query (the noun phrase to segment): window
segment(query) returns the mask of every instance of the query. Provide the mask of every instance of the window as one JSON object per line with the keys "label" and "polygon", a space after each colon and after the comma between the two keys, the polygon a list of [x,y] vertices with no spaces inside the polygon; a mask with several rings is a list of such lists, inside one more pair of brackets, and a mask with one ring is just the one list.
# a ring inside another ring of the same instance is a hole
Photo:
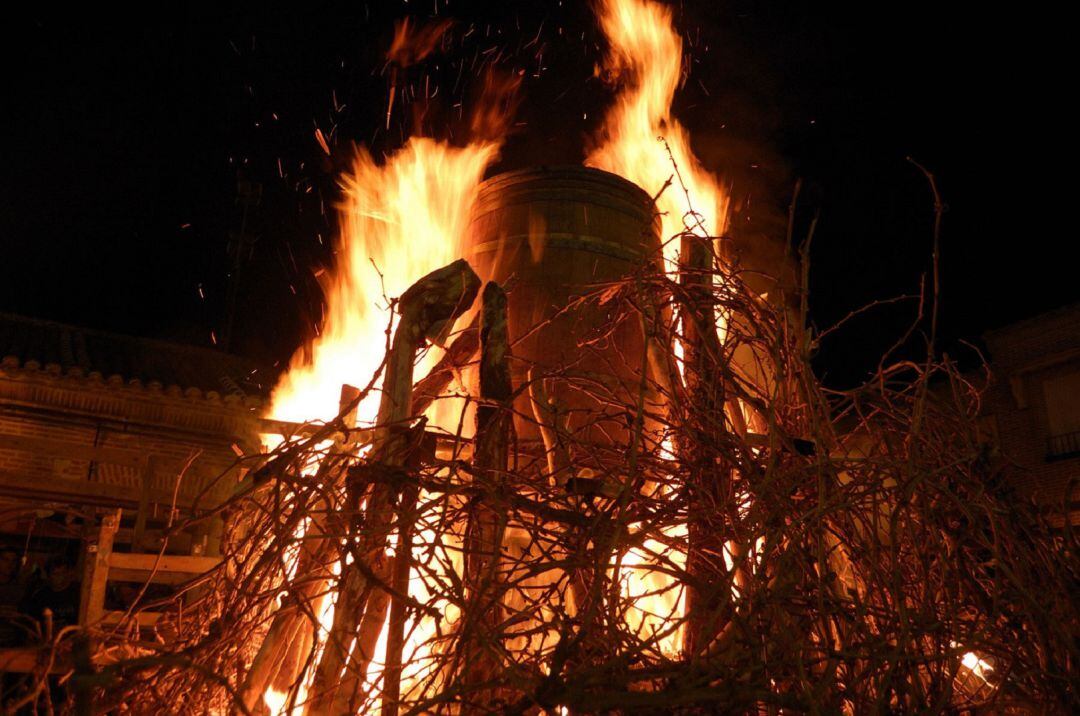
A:
{"label": "window", "polygon": [[1048,459],[1058,459],[1074,456],[1080,456],[1080,370],[1048,379],[1044,382],[1048,427]]}

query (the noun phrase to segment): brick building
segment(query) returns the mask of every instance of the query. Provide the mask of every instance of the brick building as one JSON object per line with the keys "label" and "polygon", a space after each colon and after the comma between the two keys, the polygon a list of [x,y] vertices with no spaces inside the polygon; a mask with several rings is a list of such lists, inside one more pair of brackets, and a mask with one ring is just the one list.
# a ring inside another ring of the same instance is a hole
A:
{"label": "brick building", "polygon": [[983,408],[983,421],[1004,458],[1014,464],[1017,486],[1044,507],[1054,522],[1062,522],[1066,513],[1074,525],[1080,523],[1080,304],[1074,304],[988,332],[985,336],[993,377]]}
{"label": "brick building", "polygon": [[[0,537],[6,544],[79,537],[79,521],[69,515],[121,508],[122,518],[115,542],[132,550],[157,550],[161,530],[173,508],[183,513],[217,504],[236,486],[235,456],[257,452],[257,420],[266,390],[254,368],[242,359],[206,349],[130,337],[0,313]],[[209,522],[191,533],[170,540],[169,553],[215,554],[221,525]]]}

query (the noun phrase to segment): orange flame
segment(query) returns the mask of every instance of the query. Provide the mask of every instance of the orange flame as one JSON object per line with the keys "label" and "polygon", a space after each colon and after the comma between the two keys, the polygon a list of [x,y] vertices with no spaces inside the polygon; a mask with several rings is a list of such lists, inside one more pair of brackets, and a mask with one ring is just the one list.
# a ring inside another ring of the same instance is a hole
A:
{"label": "orange flame", "polygon": [[[597,0],[598,19],[609,44],[603,70],[621,87],[600,129],[597,144],[589,154],[586,163],[623,176],[657,197],[657,207],[661,214],[666,271],[676,271],[679,242],[669,240],[687,229],[702,237],[720,237],[726,228],[728,198],[718,179],[704,168],[691,149],[689,133],[671,114],[671,105],[681,75],[682,43],[674,28],[671,9],[651,0]],[[650,543],[627,554],[622,588],[624,596],[632,598],[635,609],[625,616],[630,628],[661,634],[684,610],[684,593],[676,579],[657,569],[666,560],[685,566],[685,552]],[[659,641],[663,650],[669,653],[676,651],[681,634],[675,629]],[[685,538],[685,525],[670,537]],[[723,339],[724,325],[717,325]],[[677,360],[682,357],[676,345]]]}
{"label": "orange flame", "polygon": [[[342,178],[343,200],[339,208],[341,231],[336,264],[325,283],[326,314],[321,333],[309,352],[298,351],[273,393],[271,417],[282,421],[301,422],[330,419],[338,413],[342,384],[366,386],[382,361],[387,347],[388,299],[402,294],[417,279],[457,258],[465,229],[483,172],[497,156],[508,117],[513,110],[517,79],[502,80],[489,70],[470,127],[474,141],[460,147],[429,138],[413,137],[397,152],[379,163],[365,149],[358,149],[351,170]],[[405,653],[410,666],[402,676],[404,694],[427,672],[415,666],[427,663],[425,648],[434,628],[429,617],[408,626]],[[399,54],[412,45],[414,62],[431,51],[447,27],[442,25],[410,35],[407,25],[399,28],[394,47]],[[357,424],[373,424],[377,416],[379,397],[375,391],[357,408]],[[333,618],[334,600],[325,599],[320,613],[319,643],[325,639]],[[264,704],[274,714],[286,711],[286,697],[271,688],[264,695]],[[415,569],[409,589],[422,602],[432,601]],[[385,629],[377,647],[373,670],[381,669],[386,639]],[[297,701],[302,704],[312,675],[309,670]],[[414,559],[425,561],[430,557],[414,547]],[[428,565],[429,569],[439,572],[439,565]]]}
{"label": "orange flame", "polygon": [[[688,228],[703,236],[720,236],[726,228],[728,197],[715,176],[704,169],[692,151],[688,132],[671,114],[671,104],[681,75],[682,43],[674,28],[671,10],[666,6],[647,0],[596,0],[601,27],[610,45],[603,69],[622,87],[600,130],[597,145],[589,154],[585,163],[620,175],[642,187],[652,195],[660,194],[657,203],[662,215],[662,236],[669,238]],[[665,257],[673,268],[678,245],[672,241],[665,249]],[[674,176],[673,160],[680,175]],[[673,185],[664,188],[670,176]]]}
{"label": "orange flame", "polygon": [[[497,154],[499,144],[490,140],[459,147],[426,138],[414,138],[381,165],[366,151],[359,148],[350,173],[343,178],[344,201],[341,207],[342,232],[336,269],[325,287],[327,314],[310,362],[298,353],[273,394],[273,418],[300,422],[335,417],[342,383],[366,386],[385,354],[388,314],[383,296],[396,297],[418,278],[454,260],[475,192],[484,171]],[[358,418],[361,423],[374,421],[379,396],[372,395],[359,407]]]}
{"label": "orange flame", "polygon": [[[336,269],[326,285],[327,316],[309,361],[299,352],[273,393],[272,415],[277,419],[298,422],[329,419],[337,415],[341,384],[366,385],[382,360],[386,349],[387,312],[384,297],[398,296],[418,278],[456,258],[475,194],[487,166],[496,157],[500,144],[488,139],[458,147],[426,138],[414,138],[381,165],[365,150],[358,149],[351,172],[342,179],[344,198],[341,208],[342,233]],[[424,662],[423,646],[434,628],[427,620],[408,629],[410,636],[406,651],[410,664]],[[374,392],[357,409],[358,422],[370,424],[375,420],[380,398]],[[285,696],[269,688],[263,700],[272,713],[284,713]],[[327,599],[320,617],[320,641],[325,639],[333,617],[333,603]],[[414,571],[411,591],[426,602],[419,575]],[[411,670],[402,675],[406,686],[424,675]],[[376,657],[381,662],[386,635],[382,633]],[[427,556],[414,549],[414,558],[424,560]]]}
{"label": "orange flame", "polygon": [[[366,150],[358,150],[351,172],[342,179],[341,234],[337,264],[325,287],[327,310],[323,328],[307,360],[298,353],[274,392],[271,413],[275,419],[299,422],[331,418],[337,413],[341,384],[366,385],[385,355],[388,314],[384,298],[400,295],[414,280],[455,259],[482,174],[498,154],[501,131],[481,131],[472,127],[477,140],[461,148],[428,138],[415,138],[380,164]],[[725,228],[727,198],[717,179],[703,168],[690,149],[689,134],[671,115],[670,106],[680,78],[682,48],[668,7],[646,0],[597,0],[598,15],[611,46],[604,66],[622,87],[586,163],[623,176],[658,197],[666,238],[688,229],[703,236],[719,236]],[[682,590],[675,581],[652,568],[662,550],[677,563],[685,558],[652,541],[627,556],[622,569],[626,593],[636,598],[637,613],[625,616],[633,629],[659,631],[682,610]],[[479,107],[480,129],[498,127],[513,108],[512,87]],[[421,622],[406,647],[407,662],[420,666],[424,659],[417,652],[430,626]],[[358,423],[373,423],[379,399],[374,394],[358,409]],[[405,675],[405,692],[424,678],[423,667]],[[284,707],[280,695],[269,690],[266,703],[274,712]],[[412,590],[423,602],[428,595],[414,572]],[[666,258],[673,263],[678,247],[674,242],[664,250]],[[664,651],[673,650],[678,642],[674,633],[664,643]],[[674,171],[673,160],[680,175],[661,193]],[[432,48],[442,31],[430,35]]]}
{"label": "orange flame", "polygon": [[416,64],[432,54],[452,24],[447,20],[428,23],[418,28],[412,26],[408,17],[396,24],[394,37],[390,48],[387,53],[387,59],[403,67],[410,66]]}

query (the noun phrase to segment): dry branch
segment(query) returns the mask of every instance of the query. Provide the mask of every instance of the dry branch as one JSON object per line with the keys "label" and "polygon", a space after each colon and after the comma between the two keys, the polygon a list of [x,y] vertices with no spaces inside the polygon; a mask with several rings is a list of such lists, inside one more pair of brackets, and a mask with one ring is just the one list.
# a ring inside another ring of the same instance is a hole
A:
{"label": "dry branch", "polygon": [[[205,594],[169,623],[173,638],[165,643],[116,639],[130,653],[92,676],[102,708],[201,712],[261,709],[259,687],[272,685],[308,712],[409,713],[533,713],[564,708],[573,713],[955,713],[977,708],[1075,712],[1079,573],[1074,533],[1055,531],[1009,487],[1009,466],[994,459],[974,430],[980,389],[946,362],[884,364],[874,379],[854,390],[833,393],[820,386],[786,310],[764,302],[744,283],[738,266],[720,261],[709,238],[689,238],[681,279],[646,266],[619,286],[600,286],[580,300],[603,302],[613,324],[581,339],[581,354],[601,350],[621,321],[644,326],[650,368],[637,375],[642,384],[612,386],[599,378],[549,366],[512,386],[501,289],[487,286],[477,337],[482,346],[473,460],[435,459],[418,415],[412,363],[429,330],[471,304],[478,282],[461,262],[422,280],[395,305],[402,317],[388,360],[375,442],[367,453],[336,452],[322,443],[343,424],[282,445],[266,456],[259,480],[230,503],[222,567],[207,578]],[[581,390],[597,408],[568,422],[550,399],[555,381],[561,395]],[[338,611],[319,660],[315,626],[328,591],[336,592]],[[516,443],[512,425],[539,422],[545,446]],[[586,443],[580,435],[621,415],[629,428]],[[615,491],[577,491],[563,476],[585,476]],[[514,396],[529,391],[533,416],[513,414]],[[406,559],[394,565],[385,548],[393,535]],[[260,637],[283,647],[258,660]],[[379,635],[387,637],[387,663],[374,659]],[[729,319],[722,342],[711,328],[721,315]],[[471,358],[466,332],[455,366]],[[667,346],[685,343],[681,363]],[[643,355],[624,355],[636,372]]]}

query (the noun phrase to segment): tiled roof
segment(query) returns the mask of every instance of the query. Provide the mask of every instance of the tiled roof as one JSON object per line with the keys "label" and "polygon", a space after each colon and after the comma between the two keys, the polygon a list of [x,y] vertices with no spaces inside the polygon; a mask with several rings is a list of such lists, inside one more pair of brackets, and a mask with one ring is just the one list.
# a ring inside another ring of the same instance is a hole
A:
{"label": "tiled roof", "polygon": [[66,374],[79,373],[86,375],[97,373],[107,379],[117,375],[126,383],[137,380],[144,384],[159,383],[164,387],[176,386],[182,389],[250,397],[265,397],[273,386],[270,373],[242,357],[202,348],[152,339],[134,337],[0,312],[0,359],[5,368],[34,366],[39,369]]}
{"label": "tiled roof", "polygon": [[984,336],[991,339],[998,336],[1003,336],[1033,328],[1037,329],[1042,326],[1051,323],[1067,322],[1075,326],[1076,316],[1080,316],[1080,302],[1074,302],[1031,316],[1026,317],[1008,324],[999,326],[986,331]]}

